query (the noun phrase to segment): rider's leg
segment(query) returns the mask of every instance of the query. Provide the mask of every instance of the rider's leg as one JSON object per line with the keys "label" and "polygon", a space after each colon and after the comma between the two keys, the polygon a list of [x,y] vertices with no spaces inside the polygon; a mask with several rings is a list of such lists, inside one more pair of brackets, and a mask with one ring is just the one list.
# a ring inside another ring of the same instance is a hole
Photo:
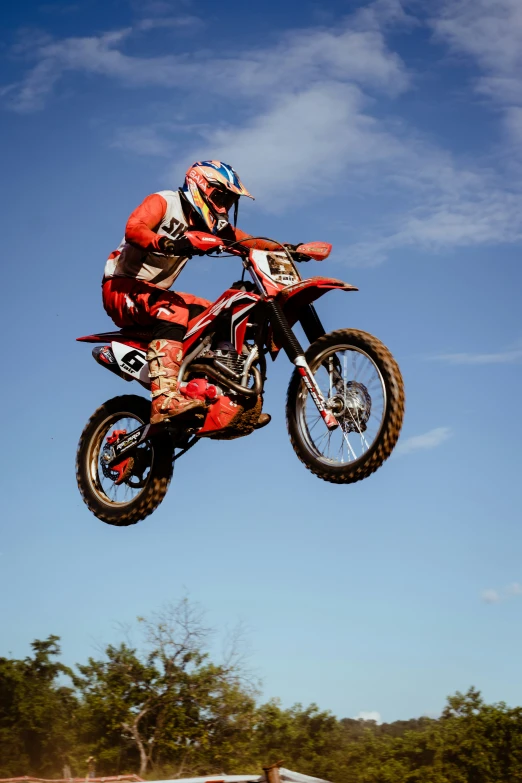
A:
{"label": "rider's leg", "polygon": [[[151,377],[153,398],[151,416],[158,421],[201,406],[198,400],[188,400],[180,395],[177,386],[177,377],[179,373],[179,355],[189,320],[195,318],[211,304],[209,301],[189,294],[173,292],[136,279],[119,277],[107,280],[103,286],[103,303],[106,311],[119,327],[132,326],[140,326],[153,327],[154,340],[149,345],[149,367],[151,373],[162,372],[156,378]],[[270,420],[269,414],[261,413],[255,429],[266,426]],[[167,342],[166,346],[154,346],[157,341]],[[166,354],[156,357],[156,353]]]}
{"label": "rider's leg", "polygon": [[116,277],[105,280],[102,288],[103,304],[107,313],[119,327],[143,326],[150,329],[159,321],[178,324],[186,328],[189,318],[195,317],[212,303],[207,300],[187,294],[177,293],[134,278]]}
{"label": "rider's leg", "polygon": [[203,299],[158,289],[150,295],[148,302],[149,314],[156,319],[153,325],[154,338],[149,345],[147,356],[149,364],[149,376],[151,380],[151,423],[159,423],[164,420],[193,410],[206,408],[205,401],[195,398],[186,398],[179,387],[178,380],[180,367],[183,357],[183,347],[182,342],[186,333],[190,315],[202,312],[210,303]]}
{"label": "rider's leg", "polygon": [[[206,303],[205,307],[200,306],[207,301],[197,298],[190,294],[180,293],[180,295],[189,307],[189,327],[192,327],[192,319],[195,319],[199,315],[202,310],[206,308],[210,303]],[[261,429],[271,422],[271,418],[270,414],[265,413],[261,413],[254,429]]]}
{"label": "rider's leg", "polygon": [[198,399],[190,399],[184,396],[179,388],[177,380],[182,359],[182,344],[180,340],[156,339],[149,344],[147,355],[149,365],[149,376],[151,380],[151,394],[152,398],[151,411],[151,423],[155,424],[167,419],[196,409],[205,407],[205,403]]}
{"label": "rider's leg", "polygon": [[146,282],[130,278],[112,278],[103,284],[103,301],[106,311],[119,327],[142,326],[152,329],[153,338],[149,345],[147,355],[152,398],[151,413],[151,423],[157,423],[175,415],[206,406],[202,400],[185,398],[179,390],[177,381],[182,355],[182,342],[186,332],[190,315],[196,315],[210,305],[209,301],[192,297],[187,304],[183,296],[171,291],[162,289]]}

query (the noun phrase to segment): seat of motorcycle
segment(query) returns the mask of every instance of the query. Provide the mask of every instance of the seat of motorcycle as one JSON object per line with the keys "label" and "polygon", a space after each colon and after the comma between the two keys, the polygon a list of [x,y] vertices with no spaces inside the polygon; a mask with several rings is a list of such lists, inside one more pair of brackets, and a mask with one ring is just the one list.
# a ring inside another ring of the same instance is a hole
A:
{"label": "seat of motorcycle", "polygon": [[119,330],[116,334],[120,335],[124,337],[145,340],[149,341],[153,339],[153,328],[144,326],[133,326],[131,327],[125,327]]}
{"label": "seat of motorcycle", "polygon": [[141,326],[132,326],[113,331],[93,334],[78,338],[77,341],[90,342],[97,343],[104,342],[104,343],[121,340],[133,340],[139,342],[149,342],[153,339],[152,328]]}

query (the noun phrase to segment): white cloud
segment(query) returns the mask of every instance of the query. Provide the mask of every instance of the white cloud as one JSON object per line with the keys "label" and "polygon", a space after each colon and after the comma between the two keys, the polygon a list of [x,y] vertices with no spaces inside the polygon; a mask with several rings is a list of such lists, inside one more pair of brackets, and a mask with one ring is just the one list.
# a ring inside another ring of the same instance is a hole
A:
{"label": "white cloud", "polygon": [[368,721],[373,721],[377,723],[377,724],[381,724],[382,722],[381,714],[377,711],[361,711],[355,716],[355,720]]}
{"label": "white cloud", "polygon": [[[314,189],[319,194],[349,171],[354,178],[358,169],[362,182],[371,165],[403,155],[405,147],[366,110],[369,106],[368,91],[383,91],[389,97],[407,89],[409,78],[400,56],[388,49],[380,25],[407,20],[398,0],[379,0],[330,28],[303,29],[286,32],[273,47],[246,48],[231,59],[213,55],[150,57],[129,56],[121,47],[133,35],[130,28],[95,36],[43,43],[37,50],[38,64],[5,96],[11,108],[22,113],[41,108],[63,75],[69,72],[96,74],[118,81],[128,87],[159,86],[188,90],[194,95],[213,93],[248,109],[249,120],[231,127],[213,126],[192,135],[201,140],[189,151],[183,150],[183,158],[215,157],[232,160],[252,189],[274,208],[295,200],[297,195],[308,198]],[[139,154],[166,155],[173,146],[154,125],[117,130],[113,145]],[[157,25],[155,16],[137,23],[140,30]]]}
{"label": "white cloud", "polygon": [[116,133],[111,146],[119,148],[138,155],[166,157],[172,153],[172,145],[165,136],[158,129],[153,126],[133,126],[120,128]]}
{"label": "white cloud", "polygon": [[401,154],[401,145],[364,111],[365,99],[358,87],[336,83],[327,83],[318,85],[275,101],[273,106],[242,127],[220,128],[208,131],[199,147],[191,155],[196,159],[210,148],[218,159],[231,160],[257,196],[270,196],[271,205],[274,209],[287,201],[295,201],[297,194],[302,200],[313,194],[320,196],[349,169],[354,177],[356,170],[367,171],[367,166]]}
{"label": "white cloud", "polygon": [[137,16],[142,16],[148,18],[154,17],[167,19],[171,17],[173,13],[181,15],[186,15],[194,5],[193,0],[130,0],[130,5]]}
{"label": "white cloud", "polygon": [[505,109],[504,123],[508,136],[513,143],[522,149],[522,107],[512,106]]}
{"label": "white cloud", "polygon": [[448,427],[440,427],[431,430],[426,433],[401,440],[395,450],[396,454],[404,455],[421,450],[430,450],[439,446],[453,436],[452,430]]}
{"label": "white cloud", "polygon": [[481,596],[482,600],[486,603],[496,603],[500,601],[501,597],[497,590],[491,589],[487,589],[481,592]]}
{"label": "white cloud", "polygon": [[443,354],[433,357],[433,359],[455,365],[480,365],[503,364],[512,364],[522,361],[522,349],[515,349],[506,351],[486,353],[455,353]]}
{"label": "white cloud", "polygon": [[441,194],[434,204],[427,203],[423,208],[413,210],[405,219],[401,227],[388,241],[388,246],[403,246],[410,245],[436,250],[447,247],[472,246],[503,242],[513,242],[522,239],[522,223],[519,218],[522,207],[522,195],[499,190],[487,192],[487,180],[478,183],[479,189],[475,196],[468,195],[465,188],[451,196]]}
{"label": "white cloud", "polygon": [[[18,113],[40,109],[65,75],[71,72],[109,78],[128,88],[153,87],[187,92],[200,107],[219,99],[235,119],[234,125],[198,125],[177,144],[178,161],[211,156],[231,161],[266,208],[279,208],[341,189],[347,201],[354,194],[377,195],[388,203],[366,234],[360,225],[356,242],[344,249],[346,263],[369,265],[384,260],[391,252],[407,247],[436,252],[457,247],[519,242],[522,238],[522,187],[512,174],[506,177],[479,165],[462,165],[456,158],[394,118],[377,116],[375,94],[385,94],[387,101],[407,89],[412,79],[400,57],[388,47],[385,35],[390,26],[418,24],[398,0],[375,0],[333,26],[286,31],[274,45],[240,49],[230,58],[214,52],[146,58],[127,54],[133,33],[151,31],[160,23],[153,4],[141,11],[147,15],[132,28],[94,36],[39,41],[34,48],[36,63],[19,83],[2,88],[3,101]],[[443,0],[432,23],[437,36],[453,48],[476,58],[485,70],[484,78],[518,82],[520,51],[514,46],[511,27],[518,29],[519,14],[514,2],[479,0]],[[173,156],[172,130],[164,122],[117,130],[112,145],[140,155]],[[505,112],[505,126],[512,138],[522,140],[522,110],[512,105]],[[509,37],[506,51],[499,51],[499,42],[506,29]],[[178,18],[188,23],[196,18],[187,14]],[[489,24],[496,44],[487,41]]]}
{"label": "white cloud", "polygon": [[[395,95],[407,87],[408,77],[400,57],[388,49],[381,31],[373,29],[352,29],[347,22],[334,29],[304,29],[286,33],[278,43],[270,48],[246,48],[231,59],[210,54],[205,57],[199,52],[195,57],[180,55],[145,58],[126,54],[117,47],[134,32],[129,28],[96,36],[68,38],[34,47],[33,55],[38,61],[19,85],[14,85],[16,92],[9,105],[14,110],[23,112],[40,109],[60,78],[68,71],[93,73],[117,80],[129,87],[155,85],[192,91],[204,85],[207,91],[236,96],[264,98],[285,94],[313,83],[331,80],[343,83],[352,82],[383,90]],[[146,18],[136,25],[142,31],[156,27],[156,18]],[[193,17],[186,17],[184,22],[193,21]]]}
{"label": "white cloud", "polygon": [[477,89],[498,102],[522,102],[522,46],[522,3],[518,0],[445,0],[437,7],[437,15],[431,20],[436,36],[440,39],[446,41],[454,52],[463,53],[474,59],[485,74],[477,80]]}
{"label": "white cloud", "polygon": [[416,195],[417,205],[404,208],[388,231],[365,241],[360,241],[345,250],[345,255],[356,265],[377,263],[385,259],[390,252],[399,248],[413,247],[430,252],[440,252],[449,248],[520,242],[522,238],[522,190],[518,183],[511,184],[506,178],[488,169],[461,167],[450,155],[435,147],[417,140],[404,138],[404,154],[396,159],[400,167],[400,177],[389,173],[390,189],[394,188],[397,199],[409,189],[411,196]]}
{"label": "white cloud", "polygon": [[360,26],[364,29],[374,29],[381,30],[387,26],[392,25],[395,27],[401,25],[405,27],[414,27],[419,25],[418,20],[406,12],[401,0],[376,0],[357,10],[353,18],[354,27]]}
{"label": "white cloud", "polygon": [[491,603],[489,604],[497,603],[522,595],[522,583],[514,582],[502,589],[487,589],[482,591],[481,596],[482,600],[486,603]]}
{"label": "white cloud", "polygon": [[[360,72],[358,85],[325,77],[324,81],[296,90],[274,91],[271,103],[260,108],[253,117],[241,126],[209,128],[192,156],[196,158],[210,150],[218,157],[232,160],[261,196],[269,193],[274,209],[299,197],[309,198],[313,190],[323,195],[332,186],[344,181],[344,192],[375,192],[388,195],[392,203],[407,202],[400,213],[395,215],[389,226],[379,230],[372,224],[372,238],[345,248],[345,259],[352,264],[376,264],[393,250],[409,246],[431,251],[441,251],[449,247],[474,246],[503,242],[518,242],[522,237],[522,193],[518,185],[510,187],[503,176],[491,170],[461,166],[450,153],[423,139],[404,124],[377,119],[372,114],[373,106]],[[394,64],[383,49],[378,61],[380,68],[365,68],[366,81],[381,70],[381,86],[394,71]],[[278,54],[268,59],[268,71],[281,69]],[[292,52],[300,62],[300,48]],[[280,72],[290,74],[293,68],[287,67]],[[274,74],[263,76],[272,83]],[[244,78],[250,85],[252,72]],[[413,196],[415,207],[407,206]]]}
{"label": "white cloud", "polygon": [[34,49],[38,62],[28,73],[21,83],[13,85],[7,106],[17,112],[30,112],[43,108],[47,99],[57,83],[67,70],[79,70],[90,73],[110,73],[114,76],[139,77],[139,61],[134,63],[132,58],[122,54],[114,47],[130,34],[130,30],[126,29],[109,33],[96,37],[64,39],[58,42],[46,43]]}
{"label": "white cloud", "polygon": [[8,96],[7,106],[20,113],[30,112],[43,106],[47,97],[60,77],[60,73],[57,69],[52,58],[48,59],[43,58],[22,83],[8,85],[3,88],[2,93]]}
{"label": "white cloud", "polygon": [[191,15],[181,15],[174,17],[147,17],[142,19],[136,23],[136,29],[143,31],[149,31],[155,29],[178,28],[182,28],[185,30],[188,28],[196,28],[203,24],[202,20],[199,17]]}

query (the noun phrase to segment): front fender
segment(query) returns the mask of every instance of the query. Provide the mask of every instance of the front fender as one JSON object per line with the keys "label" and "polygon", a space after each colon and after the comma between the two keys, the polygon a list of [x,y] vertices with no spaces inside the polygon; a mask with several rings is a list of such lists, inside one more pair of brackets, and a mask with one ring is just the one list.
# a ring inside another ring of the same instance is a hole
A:
{"label": "front fender", "polygon": [[358,288],[341,280],[317,276],[290,285],[281,290],[276,299],[282,307],[288,321],[291,327],[299,318],[299,314],[302,309],[316,300],[331,290],[357,291]]}
{"label": "front fender", "polygon": [[[303,309],[331,290],[358,291],[356,287],[337,279],[317,276],[310,278],[288,286],[281,290],[275,298],[280,303],[290,327],[291,327],[299,320]],[[269,329],[267,344],[270,346],[270,355],[274,361],[281,347],[280,343],[272,329]]]}

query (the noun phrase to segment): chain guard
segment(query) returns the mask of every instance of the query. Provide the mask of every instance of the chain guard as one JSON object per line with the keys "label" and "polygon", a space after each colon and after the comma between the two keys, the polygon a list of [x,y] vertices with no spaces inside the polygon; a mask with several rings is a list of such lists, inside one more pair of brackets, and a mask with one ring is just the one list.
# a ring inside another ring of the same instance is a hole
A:
{"label": "chain guard", "polygon": [[[147,468],[151,467],[151,446],[147,443],[134,451],[133,456],[133,462],[129,475],[120,483],[124,483],[134,489],[142,488],[146,483],[146,479],[143,478],[143,474]],[[105,442],[100,459],[101,467],[104,477],[109,480],[116,483],[120,476],[119,472],[110,467],[104,456],[112,457],[112,444]],[[144,460],[145,454],[148,458],[144,465]]]}

